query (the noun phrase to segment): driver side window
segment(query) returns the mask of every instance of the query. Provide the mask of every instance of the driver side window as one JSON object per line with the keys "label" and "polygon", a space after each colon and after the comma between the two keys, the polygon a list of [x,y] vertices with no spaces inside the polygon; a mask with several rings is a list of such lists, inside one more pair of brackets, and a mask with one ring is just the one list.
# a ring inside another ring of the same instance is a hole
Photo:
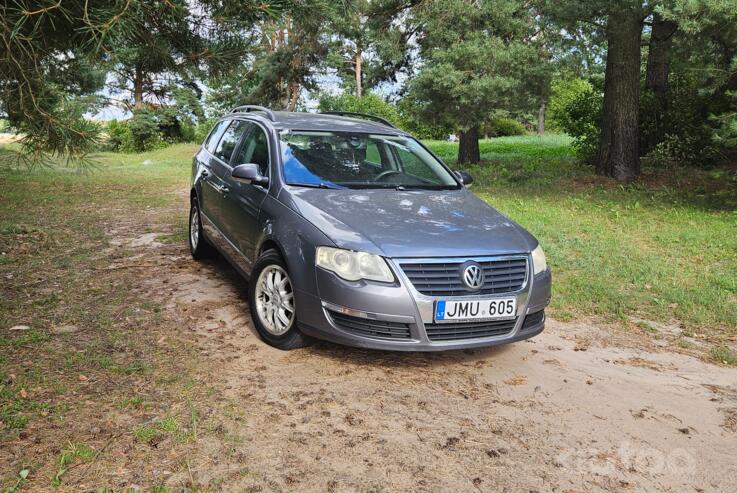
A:
{"label": "driver side window", "polygon": [[266,133],[257,124],[249,123],[248,125],[251,130],[242,145],[236,164],[243,164],[252,163],[258,165],[260,173],[264,176],[268,176],[269,172],[269,151],[267,137]]}

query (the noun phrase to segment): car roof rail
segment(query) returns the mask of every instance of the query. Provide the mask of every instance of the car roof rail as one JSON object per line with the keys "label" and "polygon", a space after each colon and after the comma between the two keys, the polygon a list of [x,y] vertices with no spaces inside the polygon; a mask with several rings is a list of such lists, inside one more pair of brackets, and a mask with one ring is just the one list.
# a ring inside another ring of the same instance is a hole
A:
{"label": "car roof rail", "polygon": [[275,122],[276,118],[272,110],[263,106],[257,105],[242,105],[234,108],[230,110],[230,113],[237,113],[260,112],[264,112],[270,121]]}
{"label": "car roof rail", "polygon": [[356,112],[336,111],[326,111],[319,114],[342,116],[349,116],[360,117],[366,119],[372,120],[390,127],[393,128],[397,128],[391,123],[385,119],[374,115],[363,113]]}

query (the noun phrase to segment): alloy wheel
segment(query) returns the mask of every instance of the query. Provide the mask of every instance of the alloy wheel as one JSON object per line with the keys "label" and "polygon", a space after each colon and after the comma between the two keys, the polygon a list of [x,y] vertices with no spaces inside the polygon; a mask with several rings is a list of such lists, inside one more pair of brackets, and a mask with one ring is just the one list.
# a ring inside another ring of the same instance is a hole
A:
{"label": "alloy wheel", "polygon": [[277,336],[283,335],[292,327],[295,316],[293,290],[290,278],[285,270],[277,265],[269,265],[261,271],[256,282],[255,291],[255,300],[257,312],[261,323],[270,334]]}
{"label": "alloy wheel", "polygon": [[190,237],[191,247],[193,251],[197,249],[198,244],[199,240],[199,217],[197,205],[193,205],[190,220]]}

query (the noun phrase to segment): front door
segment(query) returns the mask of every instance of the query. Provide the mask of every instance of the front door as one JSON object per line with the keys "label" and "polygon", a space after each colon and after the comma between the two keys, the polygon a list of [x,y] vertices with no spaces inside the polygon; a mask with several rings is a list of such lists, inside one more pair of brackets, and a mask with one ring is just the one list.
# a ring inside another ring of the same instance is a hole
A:
{"label": "front door", "polygon": [[[227,214],[239,219],[235,221],[230,221],[227,233],[229,238],[246,257],[250,262],[255,256],[255,245],[260,233],[260,229],[258,221],[261,206],[267,195],[268,189],[260,185],[240,183],[229,177],[227,185],[231,191],[228,195]],[[257,165],[262,175],[269,176],[269,164],[270,158],[268,137],[264,129],[255,123],[249,122],[245,137],[231,163],[234,167],[238,165],[251,163]]]}

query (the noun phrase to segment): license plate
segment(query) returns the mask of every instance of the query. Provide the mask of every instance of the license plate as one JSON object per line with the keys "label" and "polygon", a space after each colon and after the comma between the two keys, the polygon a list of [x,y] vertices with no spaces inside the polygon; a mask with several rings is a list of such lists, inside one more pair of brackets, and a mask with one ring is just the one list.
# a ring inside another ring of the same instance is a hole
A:
{"label": "license plate", "polygon": [[498,298],[482,300],[460,300],[456,301],[440,300],[436,302],[435,315],[435,322],[467,320],[486,320],[512,318],[516,315],[516,298],[512,297],[510,298]]}

